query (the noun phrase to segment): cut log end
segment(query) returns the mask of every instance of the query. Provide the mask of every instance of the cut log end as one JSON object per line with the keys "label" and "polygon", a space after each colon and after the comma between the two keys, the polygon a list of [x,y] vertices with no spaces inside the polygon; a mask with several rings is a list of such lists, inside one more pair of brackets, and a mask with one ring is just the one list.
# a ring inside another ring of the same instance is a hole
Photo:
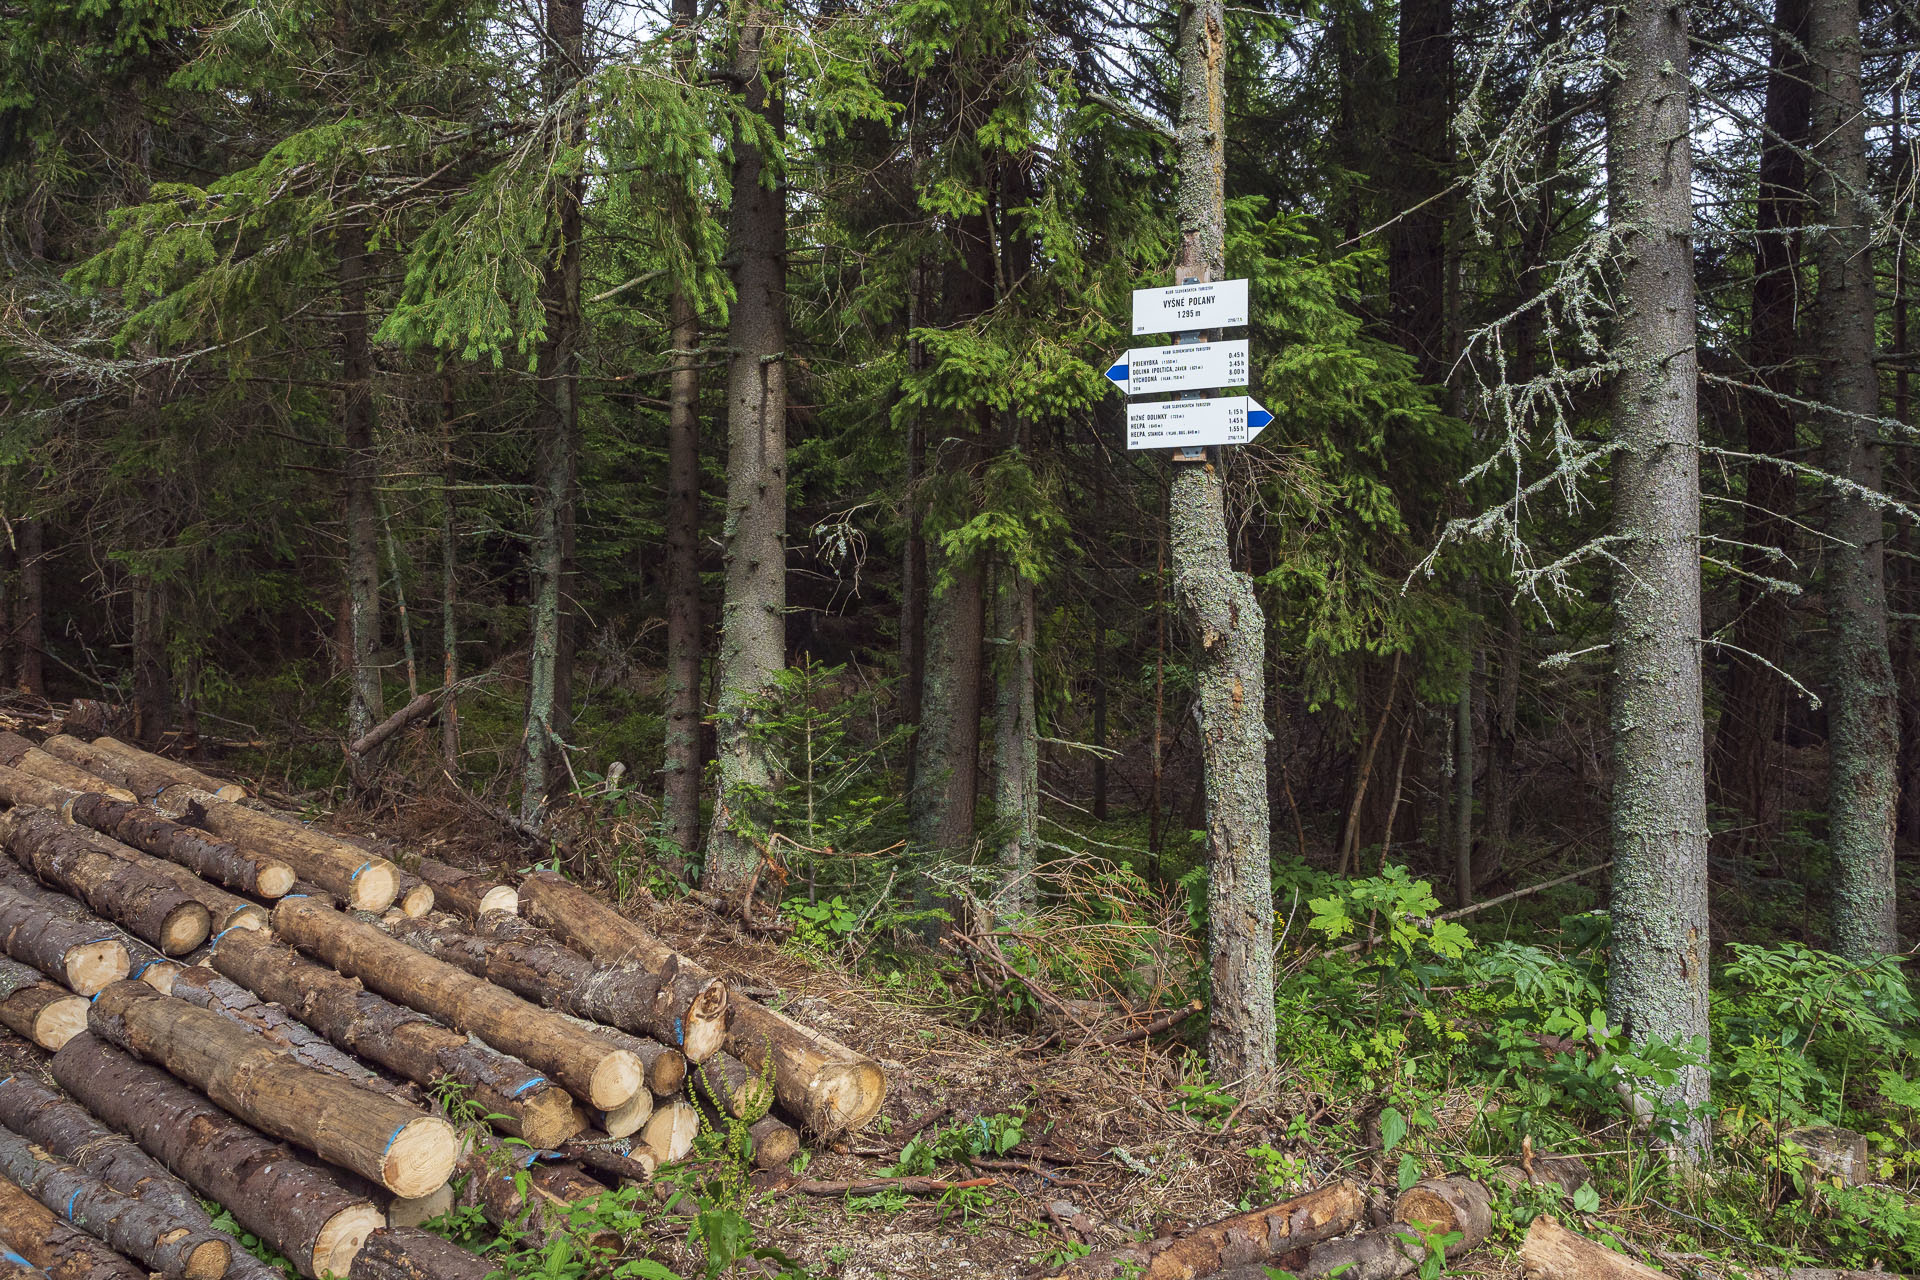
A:
{"label": "cut log end", "polygon": [[346,1276],[353,1260],[365,1243],[368,1236],[385,1225],[384,1215],[371,1204],[364,1203],[351,1206],[332,1216],[322,1228],[313,1244],[312,1273],[317,1276]]}
{"label": "cut log end", "polygon": [[459,1138],[450,1124],[436,1117],[422,1117],[406,1123],[396,1130],[383,1157],[382,1182],[399,1197],[419,1198],[430,1194],[446,1184],[459,1158]]}
{"label": "cut log end", "polygon": [[819,1104],[815,1119],[826,1132],[852,1132],[863,1128],[877,1115],[886,1098],[886,1079],[884,1071],[875,1062],[860,1060],[836,1065],[822,1072],[818,1082]]}
{"label": "cut log end", "polygon": [[126,977],[131,967],[129,955],[125,947],[116,940],[103,939],[68,951],[65,958],[66,984],[79,996],[90,997],[105,987]]}
{"label": "cut log end", "polygon": [[519,896],[517,890],[511,886],[501,885],[490,888],[480,900],[478,914],[495,910],[511,915],[519,915]]}
{"label": "cut log end", "polygon": [[75,1036],[87,1028],[88,1001],[77,996],[68,996],[50,1002],[39,1010],[33,1021],[31,1038],[40,1048],[56,1052]]}
{"label": "cut log end", "polygon": [[274,861],[260,863],[256,875],[256,892],[259,897],[274,900],[284,896],[291,891],[297,878],[294,870],[289,864]]}
{"label": "cut log end", "polygon": [[655,1154],[661,1164],[674,1163],[690,1154],[700,1130],[700,1120],[697,1108],[682,1100],[675,1100],[658,1108],[643,1129],[642,1144]]}
{"label": "cut log end", "polygon": [[138,972],[129,974],[164,995],[171,995],[177,978],[184,966],[175,960],[156,959],[150,961],[140,968]]}
{"label": "cut log end", "polygon": [[429,914],[435,907],[435,892],[432,886],[422,883],[416,883],[399,897],[396,904],[404,916],[411,918],[419,918]]}
{"label": "cut log end", "polygon": [[236,802],[247,799],[249,795],[248,789],[239,785],[229,783],[218,786],[213,792],[216,798],[230,802]]}
{"label": "cut log end", "polygon": [[394,1227],[417,1227],[449,1212],[455,1207],[455,1194],[450,1182],[426,1196],[415,1198],[395,1198],[386,1209],[388,1225]]}
{"label": "cut log end", "polygon": [[226,1243],[216,1240],[208,1240],[193,1247],[185,1256],[183,1268],[185,1280],[221,1280],[226,1274],[231,1261],[231,1250]]}
{"label": "cut log end", "polygon": [[688,1062],[684,1054],[675,1049],[663,1049],[648,1068],[648,1087],[657,1096],[667,1099],[682,1092],[688,1073]]}
{"label": "cut log end", "polygon": [[180,956],[195,949],[208,938],[211,932],[211,914],[206,906],[199,902],[185,902],[167,914],[162,923],[157,944],[162,953],[169,956]]}
{"label": "cut log end", "polygon": [[648,1089],[640,1089],[627,1102],[612,1110],[601,1113],[601,1126],[610,1137],[617,1138],[627,1137],[639,1131],[651,1118],[655,1110],[654,1095]]}
{"label": "cut log end", "polygon": [[798,1153],[800,1148],[799,1135],[791,1126],[769,1115],[754,1123],[748,1130],[753,1140],[752,1157],[756,1168],[773,1169],[787,1165]]}
{"label": "cut log end", "polygon": [[520,1105],[519,1121],[523,1140],[535,1148],[552,1149],[586,1128],[586,1119],[573,1104],[571,1097],[563,1089],[552,1086],[544,1086],[524,1094],[517,1100]]}
{"label": "cut log end", "polygon": [[644,1091],[645,1070],[637,1056],[625,1050],[619,1050],[607,1055],[593,1071],[589,1084],[590,1097],[586,1100],[598,1110],[613,1111],[630,1102],[636,1094]]}
{"label": "cut log end", "polygon": [[693,1021],[685,1029],[683,1043],[679,1046],[686,1060],[694,1063],[703,1062],[722,1049],[725,1039],[725,1017],[723,1012],[719,1018]]}
{"label": "cut log end", "polygon": [[398,892],[398,882],[392,865],[382,860],[371,860],[354,874],[352,881],[352,892],[348,905],[357,910],[380,912],[392,905]]}

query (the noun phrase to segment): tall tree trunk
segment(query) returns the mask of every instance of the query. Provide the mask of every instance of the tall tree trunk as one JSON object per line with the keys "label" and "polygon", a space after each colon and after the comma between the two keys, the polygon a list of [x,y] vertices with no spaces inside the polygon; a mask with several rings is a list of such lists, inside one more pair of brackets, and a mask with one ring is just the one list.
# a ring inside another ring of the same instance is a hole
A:
{"label": "tall tree trunk", "polygon": [[44,697],[44,607],[45,557],[43,521],[36,517],[27,517],[20,522],[18,533],[19,592],[13,634],[17,645],[16,688],[34,697]]}
{"label": "tall tree trunk", "polygon": [[[1893,639],[1894,668],[1898,676],[1901,725],[1900,798],[1896,836],[1920,842],[1920,627],[1915,624],[1920,611],[1920,572],[1920,544],[1911,521],[1901,520],[1896,527],[1896,560],[1890,571],[1889,597],[1901,619]],[[1905,358],[1910,351],[1910,310],[1906,292],[1909,270],[1904,243],[1896,250],[1893,289],[1894,307],[1893,346]],[[1914,167],[1903,129],[1905,90],[1897,86],[1892,94],[1893,152],[1899,159],[1895,167],[1894,191],[1911,194]],[[1910,448],[1895,456],[1900,498],[1911,506],[1920,498],[1920,465]],[[1895,368],[1894,419],[1913,426],[1910,376],[1905,362]],[[1902,21],[1896,29],[1904,33],[1911,27]]]}
{"label": "tall tree trunk", "polygon": [[[926,434],[923,415],[911,412],[906,420],[906,525],[901,567],[899,642],[900,723],[917,730],[920,723],[926,662],[927,586],[928,559],[924,529],[925,516]],[[913,290],[909,298],[908,326],[910,333],[926,322],[930,269],[924,258],[915,267]],[[910,374],[919,375],[926,367],[925,343],[909,338],[907,356]],[[915,753],[909,753],[905,783],[911,796],[915,790]]]}
{"label": "tall tree trunk", "polygon": [[[1235,570],[1229,556],[1222,468],[1217,458],[1200,464],[1176,462],[1171,487],[1169,526],[1176,591],[1193,639],[1206,798],[1210,1012],[1208,1054],[1212,1077],[1244,1100],[1265,1100],[1276,1087],[1276,1037],[1265,725],[1265,620],[1248,575]],[[1182,5],[1179,43],[1180,99],[1177,132],[1179,256],[1174,268],[1174,282],[1223,278],[1224,268],[1225,37],[1223,0],[1190,0]]]}
{"label": "tall tree trunk", "polygon": [[442,515],[440,532],[441,572],[442,673],[444,694],[440,708],[442,764],[449,778],[458,781],[460,745],[457,695],[453,692],[459,680],[457,599],[458,595],[458,564],[455,489],[455,468],[452,434],[456,406],[452,373],[445,373],[442,382]]}
{"label": "tall tree trunk", "polygon": [[1030,912],[1035,902],[1036,819],[1038,806],[1038,751],[1034,677],[1035,583],[1004,564],[997,571],[994,594],[995,690],[995,745],[994,812],[1001,882],[996,897],[997,910],[1007,913]]}
{"label": "tall tree trunk", "polygon": [[1502,608],[1502,622],[1495,659],[1496,666],[1489,705],[1481,854],[1475,864],[1477,881],[1483,886],[1490,883],[1504,868],[1506,854],[1512,838],[1517,746],[1517,722],[1521,669],[1525,656],[1525,637],[1518,604],[1510,601]]}
{"label": "tall tree trunk", "polygon": [[1450,362],[1445,333],[1447,204],[1444,198],[1451,164],[1452,0],[1402,0],[1399,12],[1396,124],[1385,144],[1398,191],[1398,208],[1405,211],[1389,228],[1389,289],[1394,325],[1403,343],[1415,354],[1421,378],[1437,385],[1443,381]]}
{"label": "tall tree trunk", "polygon": [[1457,904],[1463,908],[1474,903],[1473,831],[1475,768],[1474,708],[1476,688],[1483,674],[1484,657],[1473,647],[1472,629],[1470,625],[1461,639],[1473,657],[1462,672],[1458,701],[1454,711],[1455,755],[1454,795],[1451,810],[1453,823],[1451,843],[1455,859]]}
{"label": "tall tree trunk", "polygon": [[167,588],[149,575],[139,575],[132,583],[133,628],[132,640],[134,721],[133,733],[136,740],[145,744],[157,743],[167,727],[171,702],[169,668],[165,647],[167,611]]}
{"label": "tall tree trunk", "polygon": [[[372,352],[368,334],[365,227],[355,224],[338,230],[337,267],[341,304],[338,338],[340,346],[347,548],[346,572],[351,678],[347,725],[348,741],[357,740],[384,717],[380,673],[375,656],[380,634],[376,498],[377,468]],[[356,762],[356,782],[366,782]]]}
{"label": "tall tree trunk", "polygon": [[[673,350],[669,387],[666,555],[668,564],[663,809],[664,834],[684,853],[693,850],[698,842],[701,769],[699,690],[702,662],[701,606],[699,569],[700,449],[698,348],[701,330],[694,299],[685,287],[675,286],[669,301],[670,343]],[[695,56],[696,0],[674,0],[675,66],[682,78],[692,79]],[[693,210],[680,211],[690,221]]]}
{"label": "tall tree trunk", "polygon": [[[548,798],[565,773],[561,741],[568,727],[570,701],[569,586],[574,501],[577,487],[578,377],[580,336],[581,186],[576,176],[554,178],[549,191],[556,205],[542,288],[547,331],[538,356],[535,429],[538,434],[535,528],[533,542],[532,630],[520,817],[528,823],[541,823]],[[565,101],[584,73],[584,0],[545,0],[544,82],[547,104],[566,151],[583,129],[577,109]]]}
{"label": "tall tree trunk", "polygon": [[[723,534],[726,570],[718,661],[717,790],[703,879],[708,889],[729,894],[746,885],[759,864],[755,840],[767,821],[756,798],[772,790],[780,764],[753,731],[756,705],[773,691],[785,662],[786,411],[786,191],[779,162],[742,137],[735,140],[729,237],[735,297],[730,320],[728,382],[728,486]],[[782,91],[762,63],[769,16],[757,2],[750,4],[737,38],[733,70],[743,88],[746,109],[759,115],[777,139],[785,134]]]}
{"label": "tall tree trunk", "polygon": [[[1900,950],[1895,906],[1893,829],[1897,786],[1898,732],[1884,577],[1884,521],[1879,508],[1857,491],[1840,490],[1831,499],[1827,530],[1835,541],[1828,549],[1830,842],[1835,864],[1833,946],[1842,955],[1862,961]],[[1876,307],[1868,216],[1869,182],[1862,86],[1859,0],[1810,0],[1809,43],[1813,86],[1811,199],[1813,256],[1819,282],[1815,303],[1823,447],[1827,470],[1876,495],[1884,479],[1879,438],[1880,392],[1874,365]]]}
{"label": "tall tree trunk", "polygon": [[[1697,375],[1690,218],[1689,49],[1684,10],[1653,0],[1630,0],[1615,12],[1608,55],[1618,72],[1607,105],[1608,210],[1623,250],[1612,406],[1614,444],[1613,531],[1620,567],[1614,587],[1612,714],[1614,741],[1612,939],[1609,1011],[1636,1044],[1651,1039],[1685,1043],[1708,1036],[1705,751],[1701,688]],[[1692,1120],[1675,1136],[1676,1156],[1691,1163],[1706,1154],[1708,1075],[1702,1065],[1687,1069],[1668,1092],[1669,1101],[1691,1109]]]}
{"label": "tall tree trunk", "polygon": [[1793,618],[1786,594],[1755,579],[1783,580],[1792,546],[1796,499],[1795,472],[1773,459],[1788,459],[1796,452],[1796,330],[1800,293],[1798,228],[1803,224],[1806,176],[1802,154],[1813,99],[1807,64],[1808,0],[1775,0],[1773,35],[1764,106],[1765,129],[1759,163],[1748,360],[1757,389],[1740,398],[1740,413],[1746,432],[1745,500],[1741,575],[1726,698],[1717,728],[1713,779],[1717,802],[1743,816],[1735,846],[1761,847],[1776,833],[1782,812],[1783,774],[1778,743],[1787,708],[1788,686],[1779,672],[1787,665]]}

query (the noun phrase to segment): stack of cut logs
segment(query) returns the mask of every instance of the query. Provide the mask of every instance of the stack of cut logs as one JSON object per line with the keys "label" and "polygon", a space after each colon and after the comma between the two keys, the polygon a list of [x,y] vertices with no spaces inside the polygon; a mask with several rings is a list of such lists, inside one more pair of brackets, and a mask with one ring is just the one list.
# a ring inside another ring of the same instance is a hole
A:
{"label": "stack of cut logs", "polygon": [[797,1153],[800,1128],[825,1136],[862,1128],[880,1109],[886,1082],[878,1063],[746,997],[564,878],[540,871],[513,888],[444,864],[319,831],[181,763],[115,741],[54,735],[38,743],[0,731],[0,1024],[49,1054],[57,1091],[22,1073],[0,1079],[0,1271],[65,1279],[270,1280],[272,1273],[217,1227],[201,1201],[214,1201],[311,1280],[483,1280],[492,1267],[418,1225],[458,1205],[540,1237],[576,1202],[686,1156],[703,1124],[751,1116],[752,1159],[770,1169]]}

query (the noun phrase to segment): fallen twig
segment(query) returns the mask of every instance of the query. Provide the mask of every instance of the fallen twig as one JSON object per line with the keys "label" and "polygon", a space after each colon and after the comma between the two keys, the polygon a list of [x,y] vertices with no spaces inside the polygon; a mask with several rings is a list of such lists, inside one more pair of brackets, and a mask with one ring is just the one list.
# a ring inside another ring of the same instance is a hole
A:
{"label": "fallen twig", "polygon": [[767,1195],[792,1194],[826,1196],[881,1193],[891,1191],[909,1195],[941,1195],[953,1190],[999,1185],[999,1178],[986,1177],[964,1180],[946,1180],[928,1177],[879,1177],[837,1180],[806,1180],[776,1170],[754,1174],[753,1182],[756,1189]]}

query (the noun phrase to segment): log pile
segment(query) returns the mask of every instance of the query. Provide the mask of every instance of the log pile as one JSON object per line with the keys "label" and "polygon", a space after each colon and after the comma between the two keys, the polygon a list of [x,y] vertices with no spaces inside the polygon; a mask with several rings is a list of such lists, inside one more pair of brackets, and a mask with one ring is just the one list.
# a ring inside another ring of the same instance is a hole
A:
{"label": "log pile", "polygon": [[886,1085],[879,1064],[749,999],[689,958],[557,876],[540,872],[516,886],[369,840],[331,835],[249,798],[244,788],[110,738],[67,732],[40,741],[0,734],[0,1027],[40,1052],[57,1090],[19,1073],[0,1083],[0,1270],[37,1280],[268,1280],[271,1270],[212,1222],[208,1201],[311,1280],[483,1280],[493,1266],[417,1225],[461,1207],[536,1241],[578,1215],[579,1202],[687,1156],[703,1126],[744,1125],[757,1166],[778,1172],[799,1153],[802,1127],[827,1138],[861,1128],[878,1111]]}

